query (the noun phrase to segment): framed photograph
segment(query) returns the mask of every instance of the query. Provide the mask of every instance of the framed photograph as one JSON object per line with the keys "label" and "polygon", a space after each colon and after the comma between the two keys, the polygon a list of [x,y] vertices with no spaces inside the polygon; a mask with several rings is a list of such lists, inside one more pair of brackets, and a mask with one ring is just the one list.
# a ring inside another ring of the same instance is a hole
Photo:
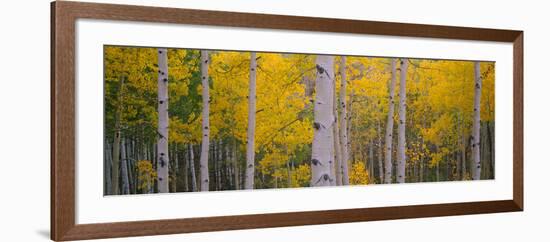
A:
{"label": "framed photograph", "polygon": [[230,12],[57,1],[51,3],[51,113],[51,239],[58,241],[367,221],[519,211],[523,211],[523,31],[505,30]]}

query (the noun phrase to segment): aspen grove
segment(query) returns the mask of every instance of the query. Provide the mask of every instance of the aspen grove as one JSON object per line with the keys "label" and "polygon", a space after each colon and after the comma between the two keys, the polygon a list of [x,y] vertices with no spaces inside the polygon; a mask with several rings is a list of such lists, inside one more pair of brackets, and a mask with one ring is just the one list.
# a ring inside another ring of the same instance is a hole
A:
{"label": "aspen grove", "polygon": [[495,97],[495,62],[371,57],[182,49],[104,46],[104,194],[109,195],[306,187],[479,180],[494,179],[495,161]]}

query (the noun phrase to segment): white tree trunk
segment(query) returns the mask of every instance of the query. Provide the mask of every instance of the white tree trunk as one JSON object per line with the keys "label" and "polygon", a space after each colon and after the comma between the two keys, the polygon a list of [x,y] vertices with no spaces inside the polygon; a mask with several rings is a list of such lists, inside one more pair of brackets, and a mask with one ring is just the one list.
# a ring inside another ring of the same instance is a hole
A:
{"label": "white tree trunk", "polygon": [[250,56],[249,83],[248,102],[248,117],[247,140],[246,161],[245,184],[245,189],[253,189],[254,187],[255,153],[255,142],[254,138],[255,134],[256,112],[256,53],[251,51]]}
{"label": "white tree trunk", "polygon": [[117,110],[115,116],[115,132],[114,136],[112,160],[113,161],[111,173],[112,177],[111,179],[112,185],[111,189],[112,195],[116,195],[120,194],[119,189],[120,189],[119,182],[120,153],[121,131],[121,125],[122,99],[122,94],[124,83],[124,77],[121,77],[119,84],[119,90],[118,97]]}
{"label": "white tree trunk", "polygon": [[333,143],[333,130],[335,122],[335,118],[333,114],[333,99],[334,91],[332,91],[334,79],[334,72],[333,68],[334,60],[334,56],[318,55],[316,59],[316,94],[314,106],[314,135],[312,147],[312,154],[311,167],[312,171],[311,182],[310,186],[330,186],[331,182],[334,178],[330,176],[330,162],[333,157],[331,157],[331,150]]}
{"label": "white tree trunk", "polygon": [[[342,186],[342,155],[341,157],[342,147],[340,141],[340,136],[339,132],[338,123],[336,123],[333,129],[334,144],[333,147],[335,157],[335,161],[331,167],[334,167],[333,171],[334,175],[331,177],[335,177],[335,181],[333,185]],[[336,95],[336,84],[333,80],[333,114],[335,117],[335,123],[338,119],[339,115],[338,114],[338,107]]]}
{"label": "white tree trunk", "polygon": [[232,157],[234,168],[234,176],[235,186],[235,190],[237,190],[241,189],[240,186],[241,185],[240,172],[238,161],[237,152],[237,144],[235,139],[233,139],[232,144],[233,148],[232,153]]}
{"label": "white tree trunk", "polygon": [[346,72],[346,56],[341,56],[340,72],[341,76],[340,98],[339,99],[340,103],[340,107],[341,113],[339,117],[340,131],[340,139],[342,154],[341,152],[342,160],[341,159],[342,166],[342,185],[349,185],[349,173],[348,169],[349,155],[349,150],[348,131],[347,124],[348,120],[346,96],[347,81]]}
{"label": "white tree trunk", "polygon": [[109,195],[113,193],[111,191],[112,187],[112,174],[111,176],[112,168],[112,150],[110,146],[111,146],[106,140],[105,143],[106,147],[104,165],[105,186],[104,195]]}
{"label": "white tree trunk", "polygon": [[169,164],[168,143],[168,129],[169,125],[168,102],[169,104],[168,95],[168,56],[167,49],[163,48],[158,48],[158,65],[159,69],[158,74],[158,125],[157,156],[157,171],[158,193],[169,193],[169,172],[168,168]]}
{"label": "white tree trunk", "polygon": [[202,114],[202,142],[201,146],[200,167],[201,191],[209,191],[209,180],[208,163],[209,145],[210,147],[209,140],[210,133],[209,130],[209,105],[210,101],[209,88],[209,81],[208,68],[209,64],[208,51],[202,50],[201,53],[201,62],[202,96],[203,107]]}
{"label": "white tree trunk", "polygon": [[471,142],[474,168],[473,171],[473,180],[479,180],[481,172],[480,153],[480,110],[481,88],[482,82],[480,74],[480,62],[476,60],[474,68],[475,76],[475,83],[474,106],[474,115],[473,119],[472,140],[472,144]]}
{"label": "white tree trunk", "polygon": [[384,179],[384,183],[390,184],[392,180],[392,147],[393,121],[393,117],[395,104],[394,97],[396,81],[396,59],[392,58],[391,61],[391,81],[389,89],[389,106],[387,119],[387,123],[385,137],[385,155],[384,168],[385,172]]}
{"label": "white tree trunk", "polygon": [[194,155],[193,146],[190,144],[188,144],[189,158],[189,167],[191,174],[192,191],[198,191],[197,186],[197,181],[196,176]]}
{"label": "white tree trunk", "polygon": [[128,159],[126,151],[126,146],[125,139],[122,139],[121,150],[121,166],[122,190],[122,194],[128,194],[130,193],[129,184],[128,162]]}
{"label": "white tree trunk", "polygon": [[378,157],[379,179],[380,183],[383,183],[384,181],[384,171],[382,154],[383,154],[382,140],[381,135],[380,120],[378,120],[377,123],[378,144]]}
{"label": "white tree trunk", "polygon": [[399,105],[399,115],[398,134],[397,167],[397,183],[405,183],[406,157],[406,138],[405,134],[406,130],[406,83],[408,64],[408,59],[404,58],[401,59],[400,72],[400,79],[399,98],[400,96]]}

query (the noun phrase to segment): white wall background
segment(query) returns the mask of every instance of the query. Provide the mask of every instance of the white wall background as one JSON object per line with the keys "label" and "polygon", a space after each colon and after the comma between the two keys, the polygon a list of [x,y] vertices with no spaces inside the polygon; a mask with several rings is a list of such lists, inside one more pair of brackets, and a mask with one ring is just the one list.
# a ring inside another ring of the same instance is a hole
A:
{"label": "white wall background", "polygon": [[[525,30],[525,211],[521,213],[511,213],[373,222],[220,232],[119,239],[111,241],[240,241],[317,241],[362,241],[387,239],[386,241],[500,241],[524,240],[546,241],[550,239],[547,222],[550,215],[550,195],[547,176],[550,171],[550,160],[547,155],[549,130],[547,124],[549,116],[547,92],[550,87],[550,80],[546,74],[545,58],[550,52],[550,31],[545,23],[550,21],[544,1],[472,1],[408,1],[404,0],[382,1],[362,1],[342,0],[334,1],[278,0],[260,1],[246,0],[216,1],[212,0],[148,1],[131,0],[121,1],[96,0],[105,2],[128,3],[219,10],[299,15],[434,24],[513,29]],[[0,181],[2,193],[0,200],[0,241],[49,241],[49,98],[49,0],[35,0],[31,1],[11,1],[0,8],[0,74]]]}

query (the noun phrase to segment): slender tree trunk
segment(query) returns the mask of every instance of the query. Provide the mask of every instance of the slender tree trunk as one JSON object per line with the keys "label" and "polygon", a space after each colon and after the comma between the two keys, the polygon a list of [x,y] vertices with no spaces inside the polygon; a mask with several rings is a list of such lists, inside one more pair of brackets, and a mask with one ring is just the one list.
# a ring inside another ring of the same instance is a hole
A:
{"label": "slender tree trunk", "polygon": [[198,191],[197,183],[195,166],[194,151],[193,146],[190,144],[188,144],[189,156],[189,168],[191,172],[191,177],[192,191]]}
{"label": "slender tree trunk", "polygon": [[177,148],[177,144],[175,144],[173,153],[174,155],[174,160],[173,162],[174,166],[169,168],[172,172],[172,179],[171,186],[172,192],[176,192],[177,190],[177,173],[179,165],[178,164],[179,162]]}
{"label": "slender tree trunk", "polygon": [[[235,187],[234,182],[234,175],[235,169],[234,171],[233,161],[231,155],[231,151],[229,141],[228,139],[227,142],[225,146],[226,160],[228,171],[229,187]],[[237,190],[236,188],[235,190]]]}
{"label": "slender tree trunk", "polygon": [[368,171],[369,179],[370,180],[374,179],[374,175],[373,177],[374,171],[373,173],[374,167],[374,148],[373,150],[374,142],[372,141],[371,140],[368,144],[368,164],[369,165],[364,167],[367,168],[368,166]]}
{"label": "slender tree trunk", "polygon": [[136,144],[136,142],[134,138],[130,143],[131,148],[132,152],[132,159],[128,160],[129,168],[130,191],[131,194],[136,194],[136,189],[137,183],[136,176],[137,178],[136,171],[136,164],[139,159],[139,150]]}
{"label": "slender tree trunk", "polygon": [[223,180],[223,168],[224,168],[222,156],[223,150],[223,142],[220,138],[218,145],[218,148],[216,149],[218,165],[217,178],[217,188],[218,190],[222,190]]}
{"label": "slender tree trunk", "polygon": [[119,190],[120,188],[119,184],[120,160],[120,154],[121,132],[121,121],[122,103],[123,97],[124,77],[120,77],[117,110],[115,116],[115,130],[113,146],[113,155],[112,162],[113,160],[112,169],[112,186],[111,191],[114,196],[120,194]]}
{"label": "slender tree trunk", "polygon": [[493,142],[494,144],[492,131],[493,124],[492,122],[488,122],[487,125],[487,137],[488,151],[487,149],[488,154],[489,174],[490,172],[489,178],[494,178],[495,176],[495,166],[493,162],[494,160],[494,155],[493,150],[494,152],[494,147]]}
{"label": "slender tree trunk", "polygon": [[383,149],[382,142],[380,125],[380,121],[378,119],[377,124],[378,143],[378,158],[377,156],[378,162],[378,166],[379,170],[378,172],[379,178],[379,182],[382,183],[384,182],[384,176],[383,157]]}
{"label": "slender tree trunk", "polygon": [[240,178],[239,173],[240,171],[238,163],[237,151],[237,147],[236,140],[234,139],[232,140],[233,148],[232,157],[234,168],[234,174],[235,186],[235,190],[239,190],[240,188]]}
{"label": "slender tree trunk", "polygon": [[[424,155],[425,157],[424,150],[424,139],[421,135],[420,137],[420,165],[419,180],[420,182],[424,182],[425,166],[425,162]],[[424,127],[424,120],[423,118],[422,124],[423,126],[421,127]]]}
{"label": "slender tree trunk", "polygon": [[399,113],[398,136],[398,152],[397,157],[398,161],[397,180],[398,183],[405,183],[406,157],[406,135],[405,137],[406,129],[406,83],[408,64],[408,60],[405,58],[401,59],[400,72],[400,87],[399,94],[400,98],[399,105]]}
{"label": "slender tree trunk", "polygon": [[248,102],[248,118],[247,141],[246,161],[245,184],[245,189],[253,189],[254,187],[255,156],[255,127],[256,119],[255,115],[256,111],[256,53],[251,51],[250,56],[249,85]]}
{"label": "slender tree trunk", "polygon": [[209,105],[210,101],[209,88],[209,76],[208,72],[209,60],[208,51],[202,50],[201,53],[201,62],[202,96],[203,107],[202,114],[202,142],[201,146],[200,167],[200,176],[201,182],[200,191],[209,191],[209,183],[208,158],[210,142],[209,138],[210,134],[209,129]]}
{"label": "slender tree trunk", "polygon": [[186,152],[185,153],[186,147],[187,146],[184,146],[182,155],[184,156],[184,164],[179,168],[181,169],[180,174],[182,174],[184,189],[184,191],[188,192],[189,190],[189,170],[188,172],[189,166],[189,156],[185,156]]}
{"label": "slender tree trunk", "polygon": [[106,147],[106,151],[104,165],[105,182],[105,186],[104,195],[108,195],[112,194],[112,174],[111,176],[112,170],[112,152],[111,145],[106,141],[105,143]]}
{"label": "slender tree trunk", "polygon": [[389,89],[389,105],[386,128],[385,141],[385,168],[384,183],[391,183],[392,179],[392,150],[393,120],[393,116],[395,105],[394,97],[396,81],[396,59],[392,58],[391,61],[391,81]]}
{"label": "slender tree trunk", "polygon": [[346,90],[347,86],[346,69],[346,57],[342,56],[341,59],[340,71],[341,77],[340,98],[339,98],[341,110],[340,121],[340,138],[342,154],[342,180],[343,185],[349,185],[349,173],[348,169],[349,155],[349,150],[348,131],[347,127],[348,117],[346,104]]}
{"label": "slender tree trunk", "polygon": [[[347,133],[348,145],[347,143],[348,149],[348,160],[350,160],[350,158],[352,162],[356,162],[356,157],[355,152],[352,145],[351,146],[352,134],[352,127],[353,107],[353,103],[355,94],[354,93],[354,89],[352,89],[350,94],[349,103],[345,103],[349,106],[349,110],[346,112],[347,114],[346,120],[347,124]],[[359,146],[360,148],[360,144],[356,144]]]}
{"label": "slender tree trunk", "polygon": [[169,118],[168,109],[168,102],[169,104],[168,95],[168,50],[160,47],[158,50],[158,64],[159,68],[158,75],[158,121],[157,160],[157,173],[158,193],[169,193],[169,160],[168,137]]}
{"label": "slender tree trunk", "polygon": [[331,147],[333,144],[333,130],[335,122],[335,118],[333,114],[332,100],[334,91],[332,90],[334,79],[334,56],[318,55],[316,61],[316,94],[314,106],[314,134],[312,148],[311,170],[312,168],[311,186],[330,186],[331,182],[334,178],[330,176],[330,168],[329,166],[331,158]]}
{"label": "slender tree trunk", "polygon": [[481,167],[480,158],[480,109],[481,89],[482,81],[480,75],[480,62],[476,61],[474,66],[475,78],[474,108],[473,126],[472,133],[472,144],[471,142],[472,150],[472,156],[474,167],[473,180],[480,180]]}
{"label": "slender tree trunk", "polygon": [[128,194],[130,193],[129,184],[128,163],[128,159],[125,139],[122,139],[121,150],[121,166],[122,190],[122,194]]}
{"label": "slender tree trunk", "polygon": [[342,148],[340,138],[339,128],[337,121],[339,116],[338,111],[337,99],[336,94],[336,84],[333,80],[333,114],[335,118],[335,125],[333,129],[333,136],[334,138],[333,147],[335,159],[331,166],[333,173],[331,172],[332,177],[335,177],[335,182],[334,180],[332,185],[342,186],[343,169],[342,158],[341,152],[342,154]]}

